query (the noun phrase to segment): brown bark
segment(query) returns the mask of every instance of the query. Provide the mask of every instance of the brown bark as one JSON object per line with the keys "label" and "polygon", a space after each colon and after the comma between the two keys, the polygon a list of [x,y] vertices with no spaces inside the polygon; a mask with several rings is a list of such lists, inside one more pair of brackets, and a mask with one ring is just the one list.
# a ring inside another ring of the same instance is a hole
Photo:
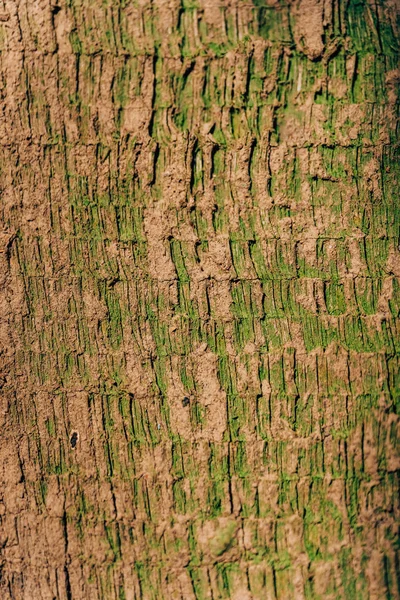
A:
{"label": "brown bark", "polygon": [[1,410],[0,415],[0,597],[6,599],[199,599],[398,598],[396,542],[398,520],[399,286],[398,9],[392,2],[302,0],[298,3],[226,1],[5,0],[0,8],[0,188],[1,192],[0,273]]}

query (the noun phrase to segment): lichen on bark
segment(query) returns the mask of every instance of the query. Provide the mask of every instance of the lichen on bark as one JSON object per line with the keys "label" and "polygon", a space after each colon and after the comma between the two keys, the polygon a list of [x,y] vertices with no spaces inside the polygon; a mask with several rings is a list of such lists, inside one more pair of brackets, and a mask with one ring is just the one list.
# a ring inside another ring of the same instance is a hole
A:
{"label": "lichen on bark", "polygon": [[212,0],[4,0],[0,13],[0,220],[0,402],[0,597],[5,599],[184,600],[372,599],[399,598],[397,546],[400,310],[398,110],[399,10],[391,0],[216,1]]}

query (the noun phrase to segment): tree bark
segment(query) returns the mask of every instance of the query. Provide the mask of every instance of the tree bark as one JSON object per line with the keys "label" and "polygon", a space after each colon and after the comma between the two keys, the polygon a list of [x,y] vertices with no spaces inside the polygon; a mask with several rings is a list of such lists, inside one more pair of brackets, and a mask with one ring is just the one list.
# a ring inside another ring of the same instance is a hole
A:
{"label": "tree bark", "polygon": [[0,273],[1,406],[0,419],[0,597],[20,600],[159,600],[392,599],[400,597],[397,575],[399,375],[399,309],[400,305],[398,112],[399,58],[398,6],[388,0],[306,0],[282,2],[271,0],[3,0],[0,17],[0,188],[1,192]]}

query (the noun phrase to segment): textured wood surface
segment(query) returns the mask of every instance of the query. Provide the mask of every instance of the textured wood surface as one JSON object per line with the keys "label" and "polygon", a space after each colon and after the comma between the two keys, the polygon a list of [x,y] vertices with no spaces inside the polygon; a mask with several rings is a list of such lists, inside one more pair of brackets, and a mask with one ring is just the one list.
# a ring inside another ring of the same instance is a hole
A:
{"label": "textured wood surface", "polygon": [[187,600],[394,599],[400,596],[397,580],[398,468],[400,309],[398,86],[400,80],[398,6],[388,1],[337,0],[288,2],[193,0],[3,0],[0,9],[0,376],[0,597],[5,600]]}

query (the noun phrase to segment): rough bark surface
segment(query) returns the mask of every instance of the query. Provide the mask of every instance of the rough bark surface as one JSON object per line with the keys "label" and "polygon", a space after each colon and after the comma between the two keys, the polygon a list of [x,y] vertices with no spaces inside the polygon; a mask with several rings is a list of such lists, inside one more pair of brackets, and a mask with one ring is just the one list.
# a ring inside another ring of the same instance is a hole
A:
{"label": "rough bark surface", "polygon": [[398,468],[400,305],[398,110],[398,5],[388,1],[301,0],[297,2],[230,0],[2,0],[0,7],[0,281],[1,396],[0,415],[0,595],[3,600],[318,599],[399,599],[396,551],[399,491]]}

